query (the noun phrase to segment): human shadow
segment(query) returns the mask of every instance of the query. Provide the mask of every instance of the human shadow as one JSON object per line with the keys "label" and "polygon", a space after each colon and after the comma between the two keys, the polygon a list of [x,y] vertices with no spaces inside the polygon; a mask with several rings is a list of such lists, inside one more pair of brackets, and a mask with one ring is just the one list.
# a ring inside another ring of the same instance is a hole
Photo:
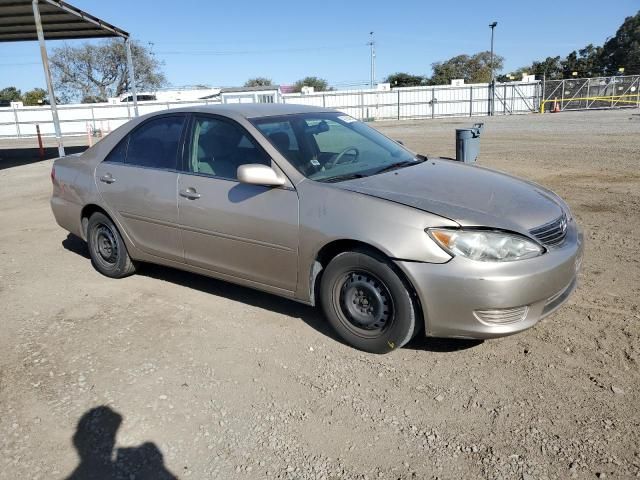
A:
{"label": "human shadow", "polygon": [[[324,317],[319,306],[314,307],[271,294],[193,273],[168,267],[152,264],[143,264],[137,273],[152,278],[173,283],[185,287],[195,289],[208,294],[221,297],[278,313],[283,315],[300,319],[313,329],[339,343],[346,344],[334,331]],[[423,333],[419,333],[413,340],[403,347],[404,349],[419,350],[440,353],[445,353],[468,349],[479,345],[483,341],[456,339],[446,339],[426,338]],[[64,248],[84,257],[89,258],[88,250],[85,241],[70,233],[62,243]]]}
{"label": "human shadow", "polygon": [[99,406],[86,412],[79,421],[73,439],[73,443],[80,457],[80,463],[65,480],[117,480],[134,478],[138,480],[177,480],[176,476],[171,473],[164,465],[163,455],[155,444],[147,442],[137,447],[115,448],[117,432],[122,422],[123,418],[120,414],[107,406]]}

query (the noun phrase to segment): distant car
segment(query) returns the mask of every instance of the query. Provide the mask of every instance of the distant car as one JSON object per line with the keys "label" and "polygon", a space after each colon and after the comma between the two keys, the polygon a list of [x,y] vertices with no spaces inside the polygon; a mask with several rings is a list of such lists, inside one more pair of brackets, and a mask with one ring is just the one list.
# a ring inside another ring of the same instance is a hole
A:
{"label": "distant car", "polygon": [[133,274],[139,261],[163,264],[251,287],[312,305],[321,304],[327,319],[342,339],[356,348],[381,354],[403,346],[421,330],[428,336],[484,339],[516,333],[530,327],[561,305],[574,289],[583,251],[582,235],[566,204],[549,190],[502,173],[449,160],[421,156],[342,112],[297,105],[236,104],[185,108],[147,115],[128,122],[79,156],[58,158],[53,165],[52,210],[59,225],[86,240],[94,267],[104,275],[117,278]]}

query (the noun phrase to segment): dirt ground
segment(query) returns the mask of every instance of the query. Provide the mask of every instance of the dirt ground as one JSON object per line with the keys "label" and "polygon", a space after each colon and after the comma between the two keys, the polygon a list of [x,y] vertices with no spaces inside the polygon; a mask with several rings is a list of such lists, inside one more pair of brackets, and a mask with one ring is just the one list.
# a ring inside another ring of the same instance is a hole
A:
{"label": "dirt ground", "polygon": [[[49,207],[51,161],[0,169],[0,479],[21,479],[80,478],[177,478],[459,479],[640,478],[640,116],[629,110],[487,118],[479,163],[537,181],[565,197],[586,234],[586,252],[579,288],[563,308],[522,335],[482,342],[419,339],[387,356],[365,355],[338,342],[314,309],[266,294],[166,268],[147,266],[140,274],[120,281],[101,276],[91,266],[85,245],[56,226]],[[471,124],[470,118],[374,123],[375,127],[422,153],[454,156],[454,128]]]}

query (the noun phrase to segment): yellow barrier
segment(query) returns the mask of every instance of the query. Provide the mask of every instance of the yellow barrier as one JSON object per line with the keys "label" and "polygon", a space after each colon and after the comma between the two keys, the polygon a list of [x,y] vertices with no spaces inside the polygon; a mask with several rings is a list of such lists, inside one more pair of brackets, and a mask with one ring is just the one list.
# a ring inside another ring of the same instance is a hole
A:
{"label": "yellow barrier", "polygon": [[[636,94],[628,94],[626,95],[605,96],[587,97],[568,98],[562,99],[550,99],[542,101],[540,107],[540,113],[545,113],[545,103],[558,103],[585,100],[602,101],[608,101],[616,103],[625,103],[640,104],[640,95]],[[623,100],[623,98],[633,98],[636,100]]]}

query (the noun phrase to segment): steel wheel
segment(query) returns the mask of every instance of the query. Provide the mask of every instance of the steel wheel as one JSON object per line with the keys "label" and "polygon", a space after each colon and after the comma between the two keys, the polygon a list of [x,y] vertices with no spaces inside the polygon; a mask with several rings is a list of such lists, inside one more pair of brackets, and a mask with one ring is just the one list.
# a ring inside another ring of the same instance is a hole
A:
{"label": "steel wheel", "polygon": [[380,279],[370,272],[362,270],[355,270],[346,273],[336,284],[334,298],[338,300],[339,313],[344,325],[356,335],[371,338],[381,335],[393,322],[395,314],[392,297],[387,286]]}
{"label": "steel wheel", "polygon": [[126,246],[115,225],[107,216],[100,212],[96,212],[89,219],[87,229],[87,239],[89,248],[89,252],[94,266],[98,271],[107,276],[114,278],[122,278],[135,272],[135,265],[129,255]]}
{"label": "steel wheel", "polygon": [[95,247],[99,256],[98,259],[103,261],[109,265],[113,265],[117,262],[118,254],[118,245],[114,233],[107,225],[99,224],[96,228],[96,234]]}

